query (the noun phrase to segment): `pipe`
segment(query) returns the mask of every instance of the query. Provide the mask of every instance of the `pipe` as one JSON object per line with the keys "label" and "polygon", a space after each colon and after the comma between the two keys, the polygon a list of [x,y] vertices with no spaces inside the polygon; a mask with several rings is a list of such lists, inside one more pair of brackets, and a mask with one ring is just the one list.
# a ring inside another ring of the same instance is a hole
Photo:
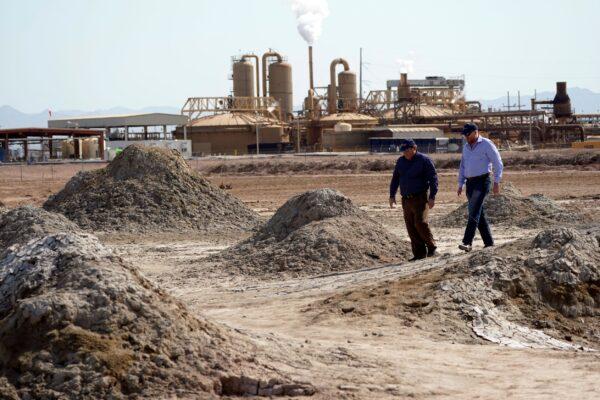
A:
{"label": "pipe", "polygon": [[314,91],[313,69],[313,55],[312,46],[309,46],[308,48],[309,60],[309,84],[310,84],[309,88]]}
{"label": "pipe", "polygon": [[277,57],[277,62],[281,62],[283,61],[282,57],[279,53],[272,51],[268,51],[270,52],[265,52],[262,57],[262,78],[263,96],[266,97],[268,96],[267,91],[267,58],[270,57]]}
{"label": "pipe", "polygon": [[330,65],[330,80],[328,106],[328,110],[329,114],[334,114],[337,110],[337,92],[336,75],[335,71],[338,64],[342,64],[344,68],[344,71],[349,71],[349,64],[345,59],[341,58],[337,58],[332,61]]}
{"label": "pipe", "polygon": [[260,77],[259,72],[259,59],[257,55],[251,54],[246,54],[242,55],[242,61],[246,58],[254,58],[256,62],[256,73],[255,71],[256,77],[256,96],[260,98],[260,86],[259,81]]}

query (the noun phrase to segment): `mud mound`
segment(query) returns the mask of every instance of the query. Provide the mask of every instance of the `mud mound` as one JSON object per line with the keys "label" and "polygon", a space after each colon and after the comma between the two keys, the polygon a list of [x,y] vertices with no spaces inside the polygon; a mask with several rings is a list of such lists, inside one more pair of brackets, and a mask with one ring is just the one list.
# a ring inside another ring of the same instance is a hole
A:
{"label": "mud mound", "polygon": [[331,189],[320,189],[301,194],[288,200],[254,236],[209,258],[209,262],[225,266],[231,271],[263,277],[272,275],[301,276],[327,273],[364,267],[378,263],[400,262],[410,253],[408,244],[396,237],[358,208],[345,196],[339,192]]}
{"label": "mud mound", "polygon": [[556,228],[540,232],[534,239],[525,253],[529,253],[522,266],[517,269],[512,268],[508,263],[501,265],[508,272],[496,280],[496,286],[511,296],[526,299],[528,304],[535,307],[546,305],[553,308],[567,318],[586,317],[600,317],[600,230],[580,231],[568,228]]}
{"label": "mud mound", "polygon": [[51,212],[32,206],[26,205],[4,212],[0,212],[0,253],[13,244],[24,244],[33,239],[56,233],[74,233],[80,231],[77,225],[67,219],[63,215]]}
{"label": "mud mound", "polygon": [[257,225],[258,215],[236,198],[211,184],[192,170],[177,151],[130,145],[104,169],[79,173],[68,182],[63,190],[48,199],[43,207],[48,210],[62,213],[85,229],[100,231],[151,232],[193,230],[221,233],[229,231],[249,230]]}
{"label": "mud mound", "polygon": [[315,319],[328,318],[336,315],[346,318],[356,318],[375,313],[394,315],[403,320],[405,325],[419,325],[428,332],[439,337],[470,342],[478,338],[513,347],[555,348],[564,349],[600,348],[600,228],[581,230],[568,228],[542,230],[534,239],[522,239],[509,244],[476,252],[471,255],[462,255],[426,261],[438,264],[425,272],[382,284],[369,286],[341,295],[337,295],[310,306],[307,311],[315,314]]}
{"label": "mud mound", "polygon": [[[486,218],[490,224],[503,224],[528,229],[541,228],[546,227],[550,224],[572,224],[581,222],[582,217],[561,207],[557,203],[541,194],[535,194],[525,198],[518,189],[509,183],[502,186],[500,195],[488,194],[484,203]],[[447,227],[465,226],[467,220],[469,204],[465,203],[445,216],[434,221],[436,225]]]}
{"label": "mud mound", "polygon": [[[284,376],[258,359],[254,347],[246,338],[204,320],[191,316],[183,305],[157,289],[92,236],[84,235],[57,234],[32,242],[16,251],[9,251],[0,263],[0,377],[0,393],[28,398],[94,399],[99,398],[216,398],[220,395],[242,395],[311,394],[314,390],[309,386],[290,383],[284,384]],[[252,376],[267,379],[256,380]]]}

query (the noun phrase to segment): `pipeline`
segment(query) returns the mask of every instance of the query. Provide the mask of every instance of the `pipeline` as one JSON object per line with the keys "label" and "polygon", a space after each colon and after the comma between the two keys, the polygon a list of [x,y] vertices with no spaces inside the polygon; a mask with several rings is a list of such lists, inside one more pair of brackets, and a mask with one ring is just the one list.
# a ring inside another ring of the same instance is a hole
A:
{"label": "pipeline", "polygon": [[344,71],[349,71],[349,64],[345,59],[341,58],[337,58],[332,61],[330,65],[330,85],[329,89],[328,110],[329,114],[333,114],[337,112],[337,95],[336,72],[336,67],[338,64],[342,64],[344,68]]}
{"label": "pipeline", "polygon": [[251,54],[245,54],[243,55],[242,56],[242,60],[246,59],[247,58],[254,58],[256,62],[256,72],[255,70],[256,78],[256,96],[260,98],[260,93],[259,76],[260,78],[259,71],[259,59],[257,55]]}
{"label": "pipeline", "polygon": [[283,61],[282,57],[279,53],[272,51],[268,51],[270,52],[265,52],[262,57],[262,80],[263,96],[267,97],[268,96],[267,91],[267,58],[272,57],[276,57],[278,62],[282,62]]}

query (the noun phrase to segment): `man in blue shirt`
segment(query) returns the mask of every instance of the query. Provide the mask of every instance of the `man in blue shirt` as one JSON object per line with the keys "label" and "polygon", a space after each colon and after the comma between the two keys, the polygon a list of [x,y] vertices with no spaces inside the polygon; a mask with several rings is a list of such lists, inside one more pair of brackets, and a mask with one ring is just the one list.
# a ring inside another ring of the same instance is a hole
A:
{"label": "man in blue shirt", "polygon": [[499,152],[492,141],[480,135],[476,124],[467,122],[464,126],[462,133],[466,138],[467,142],[463,147],[462,156],[459,170],[457,195],[461,196],[463,185],[466,181],[466,193],[468,200],[468,220],[462,243],[459,248],[467,252],[471,251],[476,229],[480,232],[485,247],[494,246],[490,228],[485,216],[483,204],[491,185],[491,174],[493,170],[493,192],[496,196],[500,191],[499,187],[503,170],[503,164]]}
{"label": "man in blue shirt", "polygon": [[[412,261],[435,255],[436,245],[428,223],[428,210],[434,207],[438,186],[438,180],[435,168],[431,159],[422,153],[417,152],[417,147],[413,139],[405,139],[400,148],[404,155],[397,160],[390,186],[390,193],[389,204],[392,209],[396,203],[396,193],[399,186],[402,199],[402,205],[405,223],[410,238],[413,255]],[[429,188],[429,197],[426,193]]]}

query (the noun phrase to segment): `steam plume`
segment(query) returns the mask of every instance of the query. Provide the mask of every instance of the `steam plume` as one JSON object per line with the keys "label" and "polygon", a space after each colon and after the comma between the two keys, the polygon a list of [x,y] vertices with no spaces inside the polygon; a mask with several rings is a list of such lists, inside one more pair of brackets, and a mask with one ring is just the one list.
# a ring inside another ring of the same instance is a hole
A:
{"label": "steam plume", "polygon": [[395,61],[399,64],[401,73],[413,73],[414,71],[414,60],[406,59],[398,59]]}
{"label": "steam plume", "polygon": [[415,56],[415,52],[413,51],[409,51],[409,57],[407,58],[398,59],[395,61],[399,64],[401,73],[406,73],[410,74],[414,73]]}
{"label": "steam plume", "polygon": [[329,9],[327,0],[292,0],[292,8],[297,20],[297,27],[298,31],[306,42],[311,45],[317,40],[321,33],[323,20],[329,15]]}

